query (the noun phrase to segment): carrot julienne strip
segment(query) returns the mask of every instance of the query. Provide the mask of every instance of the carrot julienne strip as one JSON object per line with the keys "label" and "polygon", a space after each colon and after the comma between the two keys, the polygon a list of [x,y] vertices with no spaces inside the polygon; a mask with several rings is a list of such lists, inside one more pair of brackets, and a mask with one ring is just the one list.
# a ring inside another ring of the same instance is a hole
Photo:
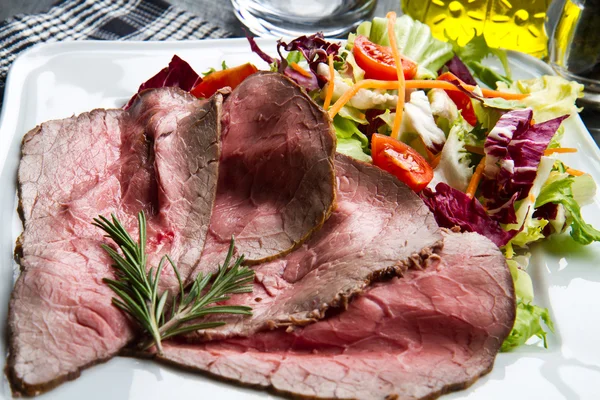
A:
{"label": "carrot julienne strip", "polygon": [[328,57],[329,75],[329,80],[323,107],[326,111],[329,108],[333,94],[334,90],[334,80],[335,76],[334,74],[333,55],[329,55]]}
{"label": "carrot julienne strip", "polygon": [[585,172],[568,167],[566,170],[567,173],[573,176],[580,176],[585,174]]}
{"label": "carrot julienne strip", "polygon": [[[369,79],[366,79],[355,84],[339,98],[329,111],[330,116],[333,118],[339,111],[353,96],[357,94],[360,89],[379,89],[392,90],[398,88],[398,81],[385,81]],[[428,89],[437,88],[454,91],[461,91],[456,86],[449,82],[433,80],[409,80],[405,82],[405,89]],[[524,94],[507,93],[495,91],[491,91],[498,95],[494,97],[502,97],[506,99],[520,99],[528,96]],[[490,91],[489,89],[485,89],[483,94]]]}
{"label": "carrot julienne strip", "polygon": [[353,96],[357,94],[360,89],[383,89],[388,90],[397,89],[398,85],[397,81],[383,81],[377,80],[367,79],[359,82],[355,84],[340,97],[331,107],[328,112],[332,119],[340,110]]}
{"label": "carrot julienne strip", "polygon": [[547,149],[544,151],[544,155],[547,156],[556,153],[576,153],[578,150],[575,148],[550,148],[552,149]]}
{"label": "carrot julienne strip", "polygon": [[[429,89],[438,88],[453,91],[462,91],[451,82],[434,80],[408,80],[405,84],[405,89]],[[504,92],[483,88],[480,89],[485,97],[499,97],[508,100],[520,100],[528,97],[528,94],[514,93],[510,93]],[[472,85],[463,84],[462,87],[470,91],[474,91],[476,87]]]}
{"label": "carrot julienne strip", "polygon": [[312,74],[311,73],[307,71],[295,62],[291,62],[289,66],[297,72],[306,77],[311,78],[312,76]]}
{"label": "carrot julienne strip", "polygon": [[473,146],[469,145],[465,145],[465,149],[470,152],[476,154],[481,155],[485,155],[484,149],[481,147]]}
{"label": "carrot julienne strip", "polygon": [[483,157],[477,166],[475,171],[470,181],[466,191],[466,194],[471,200],[474,196],[480,181],[482,177],[485,166],[485,157]]}
{"label": "carrot julienne strip", "polygon": [[437,155],[433,157],[435,158],[431,159],[430,164],[431,168],[435,169],[438,166],[441,159],[441,152]]}
{"label": "carrot julienne strip", "polygon": [[396,69],[398,82],[398,92],[395,117],[394,120],[391,133],[391,137],[398,140],[399,138],[403,115],[405,90],[405,84],[403,68],[399,52],[397,46],[395,31],[396,17],[396,12],[390,12],[386,14],[387,22],[388,37]]}

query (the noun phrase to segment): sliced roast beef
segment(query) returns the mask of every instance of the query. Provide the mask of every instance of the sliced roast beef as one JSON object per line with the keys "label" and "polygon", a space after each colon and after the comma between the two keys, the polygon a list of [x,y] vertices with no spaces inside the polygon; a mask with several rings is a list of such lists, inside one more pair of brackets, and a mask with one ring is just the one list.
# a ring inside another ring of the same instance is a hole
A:
{"label": "sliced roast beef", "polygon": [[192,277],[199,272],[213,272],[223,260],[232,236],[235,236],[237,252],[245,255],[247,262],[256,263],[271,259],[291,251],[322,225],[331,212],[335,193],[333,157],[335,150],[335,136],[329,116],[309,98],[299,86],[281,74],[260,71],[248,78],[231,93],[224,103],[222,123],[223,127],[222,153],[216,202],[201,262]]}
{"label": "sliced roast beef", "polygon": [[424,267],[430,260],[430,256],[441,247],[442,237],[434,218],[420,198],[410,189],[391,175],[378,168],[339,154],[335,158],[335,167],[337,180],[336,209],[321,229],[299,248],[281,259],[255,267],[257,280],[252,293],[232,297],[230,303],[250,305],[253,309],[252,317],[243,316],[217,317],[229,323],[219,328],[197,332],[196,337],[203,340],[207,337],[216,338],[238,335],[246,336],[258,331],[283,325],[306,324],[322,318],[326,309],[344,304],[350,296],[360,292],[379,276],[392,274],[399,275],[410,266]]}
{"label": "sliced roast beef", "polygon": [[205,372],[242,383],[270,388],[289,395],[314,398],[367,399],[431,399],[447,392],[467,387],[482,375],[490,371],[499,348],[511,329],[515,316],[515,299],[512,279],[503,255],[494,244],[482,236],[472,233],[445,233],[445,243],[439,264],[423,270],[411,269],[402,277],[388,282],[376,284],[351,303],[346,311],[330,318],[290,332],[282,329],[257,334],[249,338],[231,339],[203,344],[165,344],[162,361]]}
{"label": "sliced roast beef", "polygon": [[101,248],[102,232],[90,222],[100,214],[116,214],[129,231],[136,233],[135,216],[142,209],[148,214],[149,252],[158,255],[167,252],[173,255],[184,272],[197,262],[202,248],[216,191],[219,150],[219,110],[222,99],[218,96],[207,102],[201,102],[178,89],[166,88],[143,92],[130,110],[97,110],[67,119],[47,122],[28,133],[23,140],[21,161],[18,173],[20,208],[24,226],[17,251],[22,271],[17,281],[10,301],[8,374],[16,392],[32,395],[51,388],[63,381],[78,376],[80,369],[112,357],[133,337],[134,332],[122,312],[111,305],[112,292],[101,280],[112,275],[110,261]]}

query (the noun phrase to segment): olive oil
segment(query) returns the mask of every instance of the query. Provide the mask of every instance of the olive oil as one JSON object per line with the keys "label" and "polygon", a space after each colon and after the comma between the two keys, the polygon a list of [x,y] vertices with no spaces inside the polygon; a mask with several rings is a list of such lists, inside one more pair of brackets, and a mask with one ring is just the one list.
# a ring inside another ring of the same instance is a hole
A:
{"label": "olive oil", "polygon": [[452,39],[457,40],[459,45],[464,45],[475,35],[483,34],[489,46],[522,51],[541,58],[547,55],[547,43],[548,39],[544,26],[546,15],[550,0],[401,0],[402,8],[404,13],[429,25],[434,36],[442,40]]}

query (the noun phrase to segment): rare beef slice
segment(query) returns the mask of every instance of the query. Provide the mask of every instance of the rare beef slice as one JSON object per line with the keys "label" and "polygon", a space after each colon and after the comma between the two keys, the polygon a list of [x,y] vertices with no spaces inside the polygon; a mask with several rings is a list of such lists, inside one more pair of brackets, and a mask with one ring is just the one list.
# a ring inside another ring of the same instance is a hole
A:
{"label": "rare beef slice", "polygon": [[229,303],[250,305],[253,310],[253,316],[214,316],[228,324],[215,329],[200,331],[192,337],[201,340],[212,339],[238,335],[247,336],[257,331],[285,325],[303,325],[322,318],[327,308],[343,306],[351,296],[364,290],[373,280],[390,275],[401,275],[408,267],[424,268],[436,255],[442,244],[442,236],[432,214],[420,198],[409,188],[390,174],[378,168],[338,153],[335,160],[336,180],[336,209],[320,230],[296,250],[283,258],[255,267],[256,278],[252,293],[232,297]]}
{"label": "rare beef slice", "polygon": [[295,397],[350,399],[396,399],[400,400],[433,399],[445,393],[465,388],[491,370],[497,353],[512,327],[515,316],[515,297],[512,279],[504,258],[498,248],[486,238],[474,233],[446,233],[439,263],[422,270],[410,268],[402,277],[374,285],[350,304],[347,310],[306,327],[289,331],[284,329],[259,333],[247,338],[230,339],[199,344],[166,343],[161,361],[242,383],[267,388]]}
{"label": "rare beef slice", "polygon": [[[78,376],[81,369],[112,357],[133,338],[134,332],[123,313],[110,303],[114,293],[103,283],[102,278],[113,276],[111,262],[99,245],[106,242],[99,229],[90,224],[94,217],[114,213],[132,234],[137,235],[136,214],[143,210],[148,217],[148,251],[154,255],[149,263],[157,262],[158,254],[171,253],[185,275],[197,262],[205,239],[216,190],[219,149],[221,95],[203,103],[178,89],[164,88],[143,92],[130,110],[96,110],[66,119],[46,122],[25,135],[22,146],[22,157],[18,173],[20,208],[24,229],[17,246],[18,261],[22,270],[12,294],[9,313],[9,354],[7,372],[16,393],[37,394]],[[173,283],[172,271],[166,271],[164,282],[166,286]]]}
{"label": "rare beef slice", "polygon": [[309,235],[320,227],[331,213],[335,196],[334,169],[335,135],[330,118],[302,89],[289,79],[279,73],[259,72],[248,78],[234,90],[224,103],[222,122],[223,129],[222,152],[216,201],[201,262],[190,279],[200,272],[213,272],[224,259],[233,235],[238,254],[244,254],[247,263],[260,263],[288,253],[309,237]]}

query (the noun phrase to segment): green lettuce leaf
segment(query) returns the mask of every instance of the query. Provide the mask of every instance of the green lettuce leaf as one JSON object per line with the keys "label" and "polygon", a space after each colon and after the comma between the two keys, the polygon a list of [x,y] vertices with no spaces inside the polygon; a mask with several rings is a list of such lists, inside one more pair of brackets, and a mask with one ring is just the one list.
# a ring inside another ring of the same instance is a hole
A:
{"label": "green lettuce leaf", "polygon": [[457,106],[443,89],[433,88],[427,94],[430,104],[432,113],[436,120],[437,125],[443,130],[446,135],[448,135],[451,127],[458,118],[459,114]]}
{"label": "green lettuce leaf", "polygon": [[568,213],[571,219],[570,225],[572,238],[579,243],[586,245],[594,241],[600,241],[600,232],[590,225],[585,222],[581,214],[580,206],[573,196],[572,186],[574,182],[574,178],[566,174],[556,174],[548,180],[541,190],[536,200],[535,205],[536,208],[548,203],[561,204]]}
{"label": "green lettuce leaf", "polygon": [[517,304],[515,323],[509,335],[502,344],[501,351],[510,351],[526,343],[531,337],[536,336],[543,340],[545,348],[547,346],[546,337],[547,333],[542,326],[542,322],[554,333],[553,323],[550,318],[548,309],[520,301]]}
{"label": "green lettuce leaf", "polygon": [[545,219],[541,218],[526,218],[523,225],[523,229],[514,237],[513,237],[509,243],[514,246],[524,247],[528,244],[536,241],[545,238],[543,231],[545,227],[549,221]]}
{"label": "green lettuce leaf", "polygon": [[[413,19],[407,15],[403,15],[397,19],[395,29],[396,38],[399,51],[405,56],[418,63],[417,79],[433,78],[437,77],[437,71],[448,61],[453,57],[452,45],[448,43],[441,41],[433,37],[430,29],[427,25]],[[364,22],[357,28],[357,34],[367,36],[371,42],[386,46],[390,45],[388,37],[386,18],[374,18],[372,22]]]}
{"label": "green lettuce leaf", "polygon": [[498,84],[499,90],[517,93],[527,93],[531,95],[520,101],[526,106],[533,108],[533,117],[537,123],[544,122],[550,119],[580,111],[575,104],[576,99],[582,96],[583,85],[570,81],[568,81],[558,76],[550,76],[546,75],[538,78],[516,81],[510,86],[503,83]]}
{"label": "green lettuce leaf", "polygon": [[529,254],[525,255],[517,256],[507,260],[508,265],[514,282],[517,301],[516,317],[514,326],[509,335],[501,347],[501,351],[509,351],[526,343],[531,337],[536,336],[543,340],[546,348],[546,332],[542,325],[542,321],[552,332],[554,331],[552,322],[550,318],[548,309],[531,304],[534,297],[533,286],[531,278],[526,271],[527,266],[529,262]]}
{"label": "green lettuce leaf", "polygon": [[445,144],[442,150],[439,163],[434,170],[434,176],[428,187],[435,187],[439,182],[443,182],[456,189],[464,192],[466,190],[473,173],[473,168],[471,165],[471,155],[465,148],[465,140],[469,130],[469,127],[462,117],[459,117],[452,126]]}
{"label": "green lettuce leaf", "polygon": [[337,115],[333,121],[336,132],[337,142],[336,150],[338,152],[366,162],[372,162],[371,157],[364,151],[368,149],[368,139],[358,128],[355,122],[349,119]]}
{"label": "green lettuce leaf", "polygon": [[[452,46],[455,53],[461,60],[466,65],[471,69],[473,76],[489,87],[493,88],[497,88],[497,82],[501,82],[508,85],[512,83],[510,78],[511,74],[507,55],[505,50],[489,47],[483,35],[476,35],[467,43],[463,46],[458,45],[457,41],[448,38],[449,42]],[[502,75],[481,63],[488,56],[494,56],[498,58],[504,69],[506,75]]]}
{"label": "green lettuce leaf", "polygon": [[525,255],[516,256],[511,259],[507,259],[507,263],[509,267],[515,288],[515,293],[518,300],[526,303],[530,303],[533,301],[534,295],[532,280],[528,273],[525,270],[529,262],[530,254],[528,253]]}

